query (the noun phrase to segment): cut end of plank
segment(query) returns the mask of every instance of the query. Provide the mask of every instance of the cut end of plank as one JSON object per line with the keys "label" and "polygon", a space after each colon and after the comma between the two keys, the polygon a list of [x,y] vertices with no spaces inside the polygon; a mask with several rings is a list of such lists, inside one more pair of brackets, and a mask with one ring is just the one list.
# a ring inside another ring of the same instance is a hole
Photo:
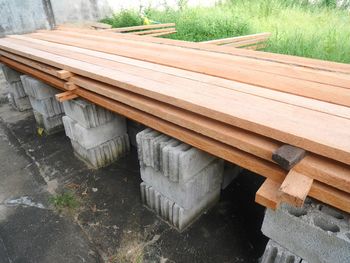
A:
{"label": "cut end of plank", "polygon": [[57,77],[61,79],[65,79],[69,78],[73,76],[73,73],[70,72],[65,70],[61,70],[57,71]]}
{"label": "cut end of plank", "polygon": [[69,100],[74,99],[78,97],[79,96],[72,91],[65,91],[67,92],[60,93],[55,95],[56,99],[60,102],[63,102]]}
{"label": "cut end of plank", "polygon": [[277,195],[279,187],[280,189],[280,184],[272,180],[267,178],[256,193],[255,200],[255,202],[261,205],[271,209],[276,210],[279,204],[279,201]]}
{"label": "cut end of plank", "polygon": [[283,145],[274,152],[272,156],[272,159],[284,169],[289,171],[291,169],[305,157],[306,151],[303,149],[290,145],[284,144],[286,145]]}
{"label": "cut end of plank", "polygon": [[296,172],[292,170],[288,174],[285,179],[278,191],[278,199],[280,202],[284,202],[297,207],[302,207],[304,204],[306,198],[309,193],[313,183],[313,179],[300,173]]}
{"label": "cut end of plank", "polygon": [[65,89],[69,91],[72,91],[77,89],[78,87],[78,86],[71,82],[66,82],[64,86]]}

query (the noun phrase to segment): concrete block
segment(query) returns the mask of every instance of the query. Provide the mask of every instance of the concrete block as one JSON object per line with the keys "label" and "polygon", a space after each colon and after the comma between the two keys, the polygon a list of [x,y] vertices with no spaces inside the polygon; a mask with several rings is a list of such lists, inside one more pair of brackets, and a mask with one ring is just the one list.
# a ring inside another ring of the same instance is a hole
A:
{"label": "concrete block", "polygon": [[140,171],[142,180],[147,184],[152,186],[154,190],[159,192],[166,197],[185,209],[191,209],[197,206],[197,204],[211,192],[215,190],[219,196],[220,192],[217,190],[221,187],[223,168],[223,160],[216,159],[199,172],[189,180],[184,183],[173,182],[163,175],[160,171],[156,171],[151,167],[141,167]]}
{"label": "concrete block", "polygon": [[225,162],[223,174],[222,186],[220,187],[223,189],[227,188],[233,180],[235,180],[238,176],[243,170],[241,167],[231,163],[227,162]]}
{"label": "concrete block", "polygon": [[163,175],[167,177],[172,181],[182,183],[188,181],[191,177],[195,175],[215,159],[215,157],[191,146],[174,139],[151,129],[147,129],[137,134],[138,154],[141,167],[148,166],[153,167],[156,171],[160,171]]}
{"label": "concrete block", "polygon": [[77,142],[78,141],[71,140],[75,155],[86,163],[92,168],[96,169],[107,166],[120,158],[124,156],[129,152],[130,148],[129,139],[127,134],[114,138],[102,144],[90,149],[86,149]]}
{"label": "concrete block", "polygon": [[11,83],[16,82],[21,81],[20,76],[23,74],[5,65],[1,64],[1,68],[5,77],[5,78],[8,83],[9,84],[13,84]]}
{"label": "concrete block", "polygon": [[117,116],[108,122],[107,122],[96,127],[86,128],[79,124],[78,122],[67,116],[63,116],[63,121],[66,134],[70,139],[79,142],[80,145],[86,149],[91,149],[116,137],[126,134],[126,126],[125,117]]}
{"label": "concrete block", "polygon": [[81,125],[86,128],[90,128],[99,126],[108,122],[115,118],[117,115],[105,109],[87,101],[80,99],[76,99],[63,102],[64,111],[67,116],[76,121]]}
{"label": "concrete block", "polygon": [[17,82],[8,83],[9,90],[13,95],[15,99],[26,97],[27,97],[26,93],[25,92],[21,81],[15,81]]}
{"label": "concrete block", "polygon": [[147,128],[146,127],[146,126],[135,121],[128,119],[127,120],[127,132],[129,136],[130,140],[130,144],[135,147],[137,147],[136,136],[137,134]]}
{"label": "concrete block", "polygon": [[142,203],[152,210],[159,216],[173,226],[182,231],[197,219],[201,215],[206,211],[212,207],[219,199],[220,195],[220,187],[217,189],[212,191],[204,197],[200,201],[194,208],[190,209],[185,209],[156,190],[151,186],[142,181],[140,186]]}
{"label": "concrete block", "polygon": [[62,120],[63,114],[54,116],[52,117],[48,117],[40,113],[35,110],[33,110],[34,116],[38,127],[40,127],[44,129],[45,133],[50,135],[63,130],[63,124]]}
{"label": "concrete block", "polygon": [[50,97],[42,99],[37,99],[31,96],[28,96],[33,109],[45,116],[48,117],[52,117],[58,115],[60,115],[64,113],[62,105],[59,101],[57,101],[55,97]]}
{"label": "concrete block", "polygon": [[8,97],[9,102],[12,107],[16,110],[21,111],[25,111],[31,109],[32,109],[30,101],[28,97],[18,98],[14,98],[16,97],[12,94],[14,93],[9,92]]}
{"label": "concrete block", "polygon": [[304,207],[297,209],[284,203],[276,212],[267,208],[261,231],[268,237],[308,262],[337,263],[349,262],[350,256],[350,218],[349,214],[344,213],[326,205],[310,199],[307,200]]}
{"label": "concrete block", "polygon": [[[260,263],[301,263],[302,259],[298,256],[289,251],[272,240],[269,240],[269,241],[266,246],[265,250]],[[305,260],[304,263],[306,263]]]}
{"label": "concrete block", "polygon": [[60,91],[28,75],[23,75],[20,77],[26,94],[29,96],[33,97],[38,100],[41,100],[53,97],[58,93],[60,92]]}

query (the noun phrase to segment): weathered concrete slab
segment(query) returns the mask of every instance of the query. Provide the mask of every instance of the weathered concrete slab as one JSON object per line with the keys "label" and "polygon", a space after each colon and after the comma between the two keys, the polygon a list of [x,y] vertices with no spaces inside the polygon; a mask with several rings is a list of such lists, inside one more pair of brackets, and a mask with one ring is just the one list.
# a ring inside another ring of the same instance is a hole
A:
{"label": "weathered concrete slab", "polygon": [[293,253],[299,256],[308,262],[339,263],[348,261],[350,257],[350,219],[349,215],[341,212],[326,205],[310,199],[306,201],[303,208],[298,209],[285,204],[275,211],[267,209],[262,227],[262,231],[266,236],[275,241]]}
{"label": "weathered concrete slab", "polygon": [[216,191],[219,195],[221,193],[216,190],[221,187],[223,168],[223,160],[215,160],[208,165],[189,180],[184,183],[173,182],[158,171],[156,171],[151,167],[144,167],[140,169],[142,181],[153,187],[153,189],[161,193],[169,199],[175,202],[177,205],[186,209],[193,209],[202,199],[211,194],[212,191]]}
{"label": "weathered concrete slab", "polygon": [[34,116],[38,127],[43,128],[46,134],[50,135],[63,130],[64,129],[62,120],[63,114],[54,116],[52,117],[48,117],[40,113],[35,110],[33,110]]}
{"label": "weathered concrete slab", "polygon": [[95,169],[107,166],[116,161],[120,158],[124,156],[128,153],[130,149],[130,145],[128,135],[124,133],[124,135],[116,137],[97,146],[89,149],[85,148],[76,141],[72,140],[71,141],[74,151],[77,157],[78,157],[90,166]]}
{"label": "weathered concrete slab", "polygon": [[66,135],[72,140],[77,141],[80,145],[86,149],[90,149],[98,146],[114,138],[126,135],[126,123],[124,117],[117,116],[108,122],[95,127],[90,128],[86,128],[79,124],[78,122],[67,116],[64,116],[63,119]]}
{"label": "weathered concrete slab", "polygon": [[158,215],[172,225],[182,231],[187,227],[204,212],[213,206],[219,200],[220,194],[220,187],[214,190],[204,197],[194,208],[190,209],[185,209],[156,190],[151,186],[143,182],[140,186],[142,202],[148,207],[154,211]]}
{"label": "weathered concrete slab", "polygon": [[64,111],[67,116],[76,121],[81,125],[86,128],[90,128],[99,126],[108,122],[115,118],[117,115],[105,109],[87,101],[80,99],[76,99],[63,102]]}

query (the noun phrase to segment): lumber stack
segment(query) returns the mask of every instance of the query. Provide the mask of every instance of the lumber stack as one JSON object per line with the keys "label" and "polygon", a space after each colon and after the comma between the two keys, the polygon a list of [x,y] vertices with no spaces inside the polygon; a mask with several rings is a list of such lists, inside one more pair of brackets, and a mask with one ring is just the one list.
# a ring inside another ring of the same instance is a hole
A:
{"label": "lumber stack", "polygon": [[[307,195],[350,213],[350,65],[324,61],[239,49],[202,43],[192,43],[174,40],[83,29],[60,28],[54,31],[46,31],[20,36],[9,36],[0,40],[0,61],[16,70],[33,76],[63,91],[58,97],[60,101],[81,97],[207,152],[268,178],[256,194],[256,202],[275,209],[282,201],[298,206],[302,205]],[[274,159],[286,146],[297,149]],[[280,159],[287,161],[288,165],[281,165]],[[293,152],[300,154],[293,157]]]}
{"label": "lumber stack", "polygon": [[133,26],[117,28],[112,28],[104,30],[106,31],[120,33],[130,34],[135,35],[145,35],[151,37],[155,37],[167,35],[172,34],[177,32],[175,27],[175,23],[164,23],[162,24],[155,24],[147,25]]}

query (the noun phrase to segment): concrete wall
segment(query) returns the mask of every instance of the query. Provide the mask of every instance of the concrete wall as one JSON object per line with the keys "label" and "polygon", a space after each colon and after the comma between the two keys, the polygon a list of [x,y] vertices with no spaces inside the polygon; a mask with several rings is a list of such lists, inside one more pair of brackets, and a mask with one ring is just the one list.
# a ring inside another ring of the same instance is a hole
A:
{"label": "concrete wall", "polygon": [[[114,12],[124,9],[134,8],[138,10],[142,7],[147,7],[151,6],[155,8],[163,8],[165,3],[171,7],[177,7],[178,0],[94,0],[0,0],[0,35],[28,33],[37,29],[48,29],[52,27],[56,24],[60,24],[68,22],[87,21],[95,21],[110,15]],[[202,5],[206,6],[214,4],[218,0],[188,0],[189,6]]]}
{"label": "concrete wall", "polygon": [[44,7],[44,1],[40,0],[0,0],[0,36],[7,34],[20,33],[24,33],[32,31],[36,29],[44,29],[50,27],[49,21]]}

